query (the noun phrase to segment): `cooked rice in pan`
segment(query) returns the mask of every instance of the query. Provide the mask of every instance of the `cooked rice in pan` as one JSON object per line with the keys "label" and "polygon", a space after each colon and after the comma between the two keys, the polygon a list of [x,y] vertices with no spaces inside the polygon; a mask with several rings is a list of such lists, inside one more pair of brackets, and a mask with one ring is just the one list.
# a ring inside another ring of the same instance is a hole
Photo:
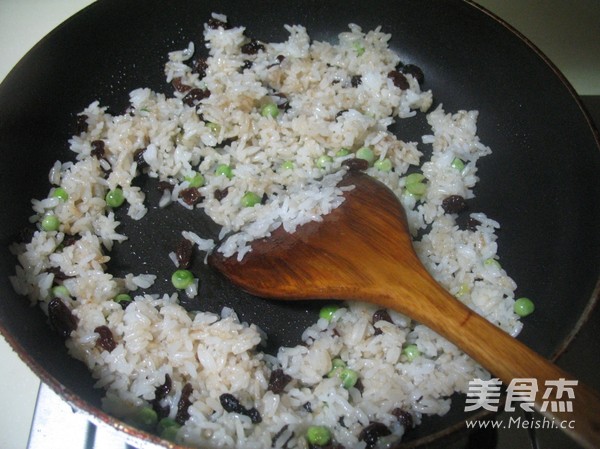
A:
{"label": "cooked rice in pan", "polygon": [[[165,190],[159,204],[167,215],[175,208],[202,209],[222,228],[220,246],[196,230],[182,233],[203,255],[215,250],[242,259],[250,243],[281,226],[291,232],[305,222],[319,219],[344,201],[337,184],[354,159],[366,161],[366,172],[389,186],[405,206],[419,257],[438,281],[456,297],[513,336],[518,334],[522,325],[513,311],[515,284],[498,262],[496,234],[499,224],[482,213],[471,213],[467,227],[456,222],[477,181],[477,161],[492,152],[477,136],[477,111],[446,112],[441,105],[432,109],[432,92],[422,90],[419,69],[403,63],[388,46],[390,36],[378,28],[367,32],[352,23],[336,43],[311,41],[304,26],[286,26],[290,38],[278,44],[250,40],[243,27],[231,27],[224,16],[216,14],[203,26],[208,58],[199,57],[192,42],[187,49],[171,53],[165,70],[167,81],[177,88],[171,97],[142,87],[130,93],[130,108],[123,115],[111,115],[104,106],[94,102],[80,114],[84,129],[69,141],[75,160],[56,163],[49,172],[50,192],[47,198],[33,201],[35,232],[30,241],[12,246],[19,263],[12,279],[15,289],[48,312],[52,326],[65,335],[69,354],[85,363],[106,393],[102,404],[107,412],[177,442],[204,448],[303,448],[320,446],[305,435],[311,426],[324,426],[330,434],[330,447],[384,447],[398,441],[424,415],[447,413],[453,392],[465,392],[469,380],[490,375],[456,347],[426,327],[394,311],[382,311],[366,303],[342,304],[329,319],[320,318],[303,333],[303,345],[280,348],[275,356],[261,351],[268,336],[253,324],[240,321],[234,310],[225,307],[220,314],[187,311],[179,303],[180,295],[198,296],[197,281],[184,289],[146,295],[157,275],[138,271],[119,278],[106,271],[112,248],[128,238],[105,199],[107,192],[122,189],[128,216],[143,222],[147,209],[144,192],[131,182],[140,175],[160,179]],[[408,119],[424,113],[432,131],[416,143],[388,130],[394,122]],[[134,299],[125,306],[114,299],[126,293]],[[43,220],[48,215],[58,218],[57,230]],[[342,371],[356,377],[346,383]]]}

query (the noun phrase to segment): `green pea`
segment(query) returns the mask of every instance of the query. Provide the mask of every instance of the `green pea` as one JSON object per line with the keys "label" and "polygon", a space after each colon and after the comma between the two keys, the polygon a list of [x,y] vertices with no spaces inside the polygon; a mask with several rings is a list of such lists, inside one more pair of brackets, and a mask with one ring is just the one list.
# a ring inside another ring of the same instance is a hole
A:
{"label": "green pea", "polygon": [[205,179],[203,175],[199,173],[196,172],[193,176],[184,177],[184,180],[188,182],[189,183],[189,187],[196,188],[202,187],[205,183]]}
{"label": "green pea", "polygon": [[417,196],[423,195],[426,191],[427,187],[423,181],[427,178],[421,173],[413,173],[406,176],[405,181],[405,187],[408,193]]}
{"label": "green pea", "polygon": [[279,110],[276,104],[274,103],[266,103],[261,109],[261,115],[264,117],[270,117],[275,118],[279,115]]}
{"label": "green pea", "polygon": [[66,298],[70,297],[70,293],[68,289],[63,285],[57,285],[53,287],[52,286],[51,292],[53,297]]}
{"label": "green pea", "polygon": [[126,293],[122,293],[117,295],[114,299],[114,301],[120,304],[121,306],[126,305],[132,302],[132,297],[128,294]]}
{"label": "green pea", "polygon": [[461,171],[465,168],[465,164],[464,163],[461,159],[455,157],[451,163],[451,167],[459,171]]}
{"label": "green pea", "polygon": [[42,218],[41,225],[42,230],[49,232],[58,230],[60,226],[60,223],[59,218],[52,214],[48,214],[50,215],[46,215]]}
{"label": "green pea", "polygon": [[225,164],[221,164],[217,166],[215,170],[215,174],[218,176],[226,176],[230,180],[233,176],[233,171],[230,165]]}
{"label": "green pea", "polygon": [[350,150],[347,148],[342,148],[336,152],[336,157],[343,157],[348,155],[349,153],[350,155]]}
{"label": "green pea", "polygon": [[241,205],[244,207],[253,207],[261,202],[261,197],[255,193],[253,192],[247,192],[242,196],[241,201]]}
{"label": "green pea", "polygon": [[320,426],[314,425],[308,427],[306,434],[306,438],[309,444],[319,446],[325,446],[330,442],[331,438],[331,433],[329,429],[324,426]]}
{"label": "green pea", "polygon": [[189,286],[194,282],[194,276],[191,271],[185,269],[175,270],[171,278],[171,282],[176,289],[185,289]]}
{"label": "green pea", "polygon": [[329,306],[325,306],[320,310],[319,315],[319,317],[328,320],[326,321],[331,321],[332,318],[334,314],[339,308],[338,306],[334,305],[327,305]]}
{"label": "green pea", "polygon": [[410,362],[414,361],[415,359],[421,355],[421,353],[418,348],[417,345],[413,344],[408,344],[403,348],[402,353],[407,359]]}
{"label": "green pea", "polygon": [[342,386],[347,389],[354,387],[358,380],[358,373],[354,370],[347,368],[340,371],[339,376],[342,382]]}
{"label": "green pea", "polygon": [[159,433],[160,437],[166,440],[173,442],[175,442],[179,428],[174,426],[172,427],[168,427],[164,429]]}
{"label": "green pea", "polygon": [[468,293],[469,293],[470,289],[469,285],[465,283],[461,284],[455,296],[457,297],[461,297]]}
{"label": "green pea", "polygon": [[356,158],[365,160],[370,164],[368,165],[372,165],[375,159],[375,155],[372,149],[368,147],[363,147],[359,149],[358,149],[356,153]]}
{"label": "green pea", "polygon": [[393,166],[391,160],[387,158],[383,159],[379,159],[374,163],[374,167],[379,170],[384,172],[388,172],[392,170]]}
{"label": "green pea", "polygon": [[501,268],[501,266],[499,262],[495,259],[491,258],[487,258],[489,259],[484,260],[483,264],[485,265],[483,266],[492,266],[497,268]]}
{"label": "green pea", "polygon": [[357,54],[357,56],[361,56],[364,54],[365,50],[364,46],[363,45],[360,41],[354,41],[352,45]]}
{"label": "green pea", "polygon": [[157,423],[158,419],[157,413],[150,407],[142,407],[136,411],[132,419],[133,423],[145,430],[149,430],[154,428]]}
{"label": "green pea", "polygon": [[106,195],[105,200],[108,206],[114,208],[120,207],[124,203],[125,199],[122,189],[118,187],[114,189],[109,191]]}
{"label": "green pea", "polygon": [[332,369],[327,373],[327,377],[329,378],[338,377],[340,376],[342,370],[346,368],[346,364],[343,360],[339,358],[336,358],[332,360]]}
{"label": "green pea", "polygon": [[207,126],[213,134],[219,134],[221,127],[221,126],[215,123],[211,122],[207,122],[206,121],[205,126]]}
{"label": "green pea", "polygon": [[534,303],[530,299],[525,297],[521,297],[516,300],[513,307],[515,312],[518,316],[523,317],[527,316],[534,312],[535,308]]}
{"label": "green pea", "polygon": [[294,163],[291,161],[286,161],[282,163],[281,168],[284,170],[290,170],[294,169]]}
{"label": "green pea", "polygon": [[52,197],[58,198],[62,201],[64,202],[68,200],[69,196],[67,192],[64,188],[60,187],[58,187],[54,189],[52,193]]}
{"label": "green pea", "polygon": [[316,166],[322,169],[326,168],[333,160],[330,156],[326,155],[322,155],[316,159]]}
{"label": "green pea", "polygon": [[[167,417],[160,420],[157,425],[156,428],[157,433],[164,438],[163,433],[165,430],[170,429],[175,429],[175,432],[176,431],[181,428],[181,425],[176,421],[172,418]],[[170,438],[166,438],[167,440]]]}
{"label": "green pea", "polygon": [[421,173],[414,173],[407,175],[405,179],[405,185],[408,185],[416,183],[420,183],[425,180],[425,176]]}

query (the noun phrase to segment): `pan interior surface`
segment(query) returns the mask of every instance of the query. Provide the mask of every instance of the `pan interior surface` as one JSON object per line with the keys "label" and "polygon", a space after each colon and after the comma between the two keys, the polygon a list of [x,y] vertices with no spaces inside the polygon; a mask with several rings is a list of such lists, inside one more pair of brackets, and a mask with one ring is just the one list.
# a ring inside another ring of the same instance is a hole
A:
{"label": "pan interior surface", "polygon": [[[332,41],[353,22],[368,30],[379,26],[392,36],[390,44],[404,62],[420,66],[425,74],[424,89],[430,89],[446,110],[479,109],[478,135],[494,152],[479,165],[480,182],[470,206],[500,222],[499,245],[502,264],[519,286],[518,295],[536,298],[537,312],[524,320],[525,327],[519,338],[539,353],[551,358],[578,326],[596,290],[600,268],[600,238],[598,234],[600,186],[597,180],[600,164],[599,144],[574,94],[551,64],[501,23],[470,4],[457,1],[348,2],[286,1],[209,2],[181,1],[167,7],[159,0],[106,1],[93,4],[51,33],[26,56],[0,86],[0,147],[2,154],[0,189],[7,217],[0,224],[0,239],[5,250],[15,240],[31,214],[30,199],[45,196],[49,187],[47,174],[54,161],[72,159],[67,142],[75,130],[76,114],[96,99],[118,114],[126,109],[129,91],[143,86],[168,95],[173,88],[165,83],[163,67],[168,52],[185,48],[189,41],[201,41],[203,24],[213,11],[226,14],[232,24],[247,26],[247,34],[263,41],[283,41],[287,36],[283,24],[303,24],[313,39]],[[8,277],[14,273],[15,260],[7,250],[0,256],[3,302],[0,311],[0,329],[20,355],[40,377],[71,402],[114,424],[119,423],[99,410],[101,394],[84,365],[68,357],[63,340],[49,329],[45,315],[12,290]],[[217,312],[224,306],[235,308],[242,321],[252,322],[268,332],[271,352],[281,345],[299,344],[302,331],[315,321],[322,303],[258,301],[235,288],[198,260],[192,268],[202,279],[202,304],[184,304],[188,308]],[[206,216],[175,212],[167,215],[152,207],[140,223],[119,215],[130,239],[114,249],[110,270],[118,275],[141,265],[149,272],[169,273],[173,267],[164,255],[173,249],[183,229],[201,229],[216,237],[219,229]],[[405,441],[419,444],[442,436],[465,420],[464,399],[457,397],[450,412],[442,417],[431,417],[406,435]],[[418,141],[426,125],[417,118],[397,125]],[[141,179],[151,205],[158,203],[152,179]],[[171,281],[165,276],[158,278],[153,288],[162,292]]]}

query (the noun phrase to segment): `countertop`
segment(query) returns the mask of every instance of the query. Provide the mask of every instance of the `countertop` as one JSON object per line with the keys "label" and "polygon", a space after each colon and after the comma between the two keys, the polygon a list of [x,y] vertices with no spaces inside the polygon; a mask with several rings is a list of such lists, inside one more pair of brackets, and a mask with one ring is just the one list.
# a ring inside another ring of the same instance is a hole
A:
{"label": "countertop", "polygon": [[[600,124],[600,26],[600,2],[596,0],[548,0],[544,2],[533,0],[480,0],[479,3],[501,17],[520,31],[546,54],[564,74],[581,96],[596,122]],[[91,3],[91,0],[0,0],[0,81],[31,47],[64,20]],[[0,449],[21,449],[27,447],[32,418],[39,387],[39,380],[11,349],[4,339],[0,337],[0,392],[3,402],[0,412]],[[600,311],[597,309],[571,348],[558,363],[580,376],[581,380],[600,389],[600,380],[595,374],[586,379],[586,366],[597,366],[599,361],[597,349],[600,345]],[[554,433],[540,435],[541,448],[564,448],[571,447],[569,440],[563,440]],[[499,435],[501,447],[519,447],[522,442],[512,441],[507,436]],[[16,379],[20,388],[11,388]]]}

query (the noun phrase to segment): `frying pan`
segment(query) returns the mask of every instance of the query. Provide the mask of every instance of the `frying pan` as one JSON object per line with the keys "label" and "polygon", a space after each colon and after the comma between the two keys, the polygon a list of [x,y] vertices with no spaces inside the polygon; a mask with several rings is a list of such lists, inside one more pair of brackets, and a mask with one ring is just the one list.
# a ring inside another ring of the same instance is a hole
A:
{"label": "frying pan", "polygon": [[[530,44],[502,22],[472,3],[455,0],[350,1],[282,0],[275,1],[185,0],[167,3],[160,0],[104,0],[95,3],[60,26],[37,45],[22,60],[0,86],[0,193],[5,215],[0,222],[0,293],[0,330],[14,349],[40,378],[76,408],[142,441],[162,444],[158,438],[136,430],[100,411],[101,392],[93,388],[93,380],[83,365],[68,356],[62,339],[51,331],[42,312],[14,293],[7,277],[14,272],[15,261],[6,248],[27,224],[31,198],[42,198],[48,190],[47,172],[54,161],[72,159],[66,143],[75,130],[75,115],[95,99],[117,114],[126,108],[129,90],[143,86],[169,94],[172,88],[164,82],[163,67],[168,52],[186,47],[190,40],[201,42],[202,25],[214,11],[226,14],[232,24],[247,26],[247,34],[260,40],[281,41],[287,37],[283,24],[303,24],[313,39],[333,41],[352,21],[367,30],[379,25],[393,36],[390,44],[404,62],[418,65],[425,73],[424,89],[432,89],[436,99],[448,110],[479,109],[478,135],[495,152],[479,162],[480,181],[469,209],[483,212],[500,222],[499,253],[503,266],[519,285],[517,295],[534,298],[538,309],[526,321],[520,339],[543,355],[556,359],[585,319],[597,298],[600,269],[600,182],[600,155],[598,137],[571,87],[553,65]],[[202,229],[204,234],[219,231],[208,219],[174,211],[166,215],[152,208],[141,223],[119,216],[130,239],[115,249],[110,270],[117,275],[139,266],[159,275],[154,290],[165,291],[172,265],[164,255],[173,249],[182,229]],[[218,311],[225,305],[235,308],[242,320],[256,323],[269,333],[272,352],[277,345],[298,343],[301,330],[316,319],[320,304],[261,302],[247,297],[199,262],[192,267],[202,279],[202,310]],[[451,411],[443,417],[426,418],[421,426],[405,435],[409,446],[437,442],[465,423],[464,399],[458,396]],[[427,128],[421,119],[402,121],[402,133],[417,139]],[[156,204],[150,180],[148,204]],[[143,242],[157,242],[150,248]],[[192,309],[199,304],[184,304]]]}

